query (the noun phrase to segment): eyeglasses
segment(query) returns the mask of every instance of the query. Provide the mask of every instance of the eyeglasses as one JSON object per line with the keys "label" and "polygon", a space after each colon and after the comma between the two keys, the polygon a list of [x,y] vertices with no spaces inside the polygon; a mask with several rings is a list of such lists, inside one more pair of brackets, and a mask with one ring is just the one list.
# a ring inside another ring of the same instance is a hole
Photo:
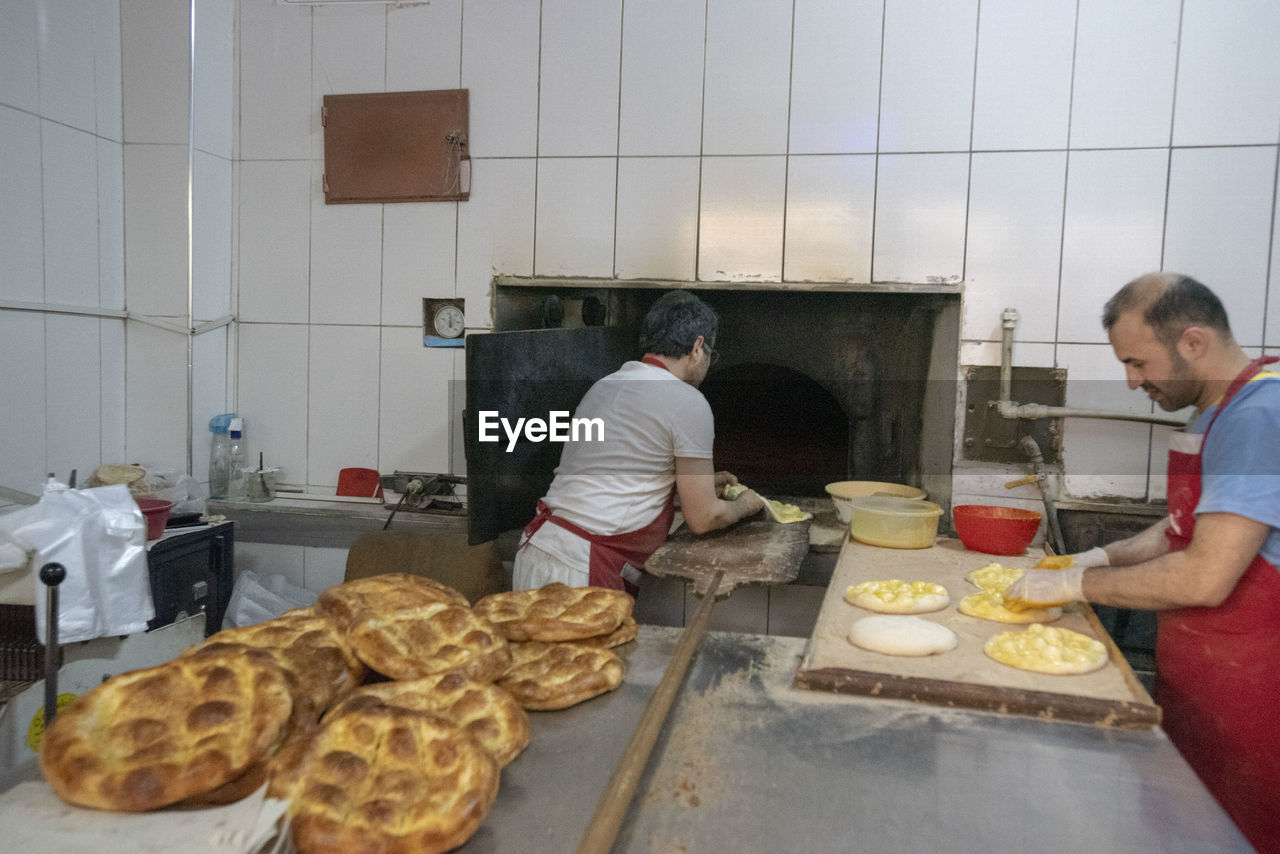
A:
{"label": "eyeglasses", "polygon": [[709,360],[708,365],[709,367],[714,365],[718,359],[718,352],[710,345],[704,341],[703,347],[707,351]]}

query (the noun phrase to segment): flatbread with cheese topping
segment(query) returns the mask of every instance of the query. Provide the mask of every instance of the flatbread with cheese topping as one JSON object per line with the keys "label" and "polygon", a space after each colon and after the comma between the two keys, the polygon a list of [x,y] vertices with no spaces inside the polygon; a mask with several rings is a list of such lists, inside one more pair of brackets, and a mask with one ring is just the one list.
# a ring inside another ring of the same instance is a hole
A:
{"label": "flatbread with cheese topping", "polygon": [[897,579],[864,582],[847,588],[844,597],[847,602],[870,611],[889,614],[915,614],[937,611],[947,607],[950,603],[949,593],[943,585],[924,581],[907,582]]}
{"label": "flatbread with cheese topping", "polygon": [[980,568],[973,570],[966,575],[966,580],[985,591],[1002,594],[1011,584],[1025,574],[1024,570],[1004,566],[998,563],[990,563]]}
{"label": "flatbread with cheese topping", "polygon": [[1038,608],[1034,607],[1019,611],[1010,610],[1004,603],[1003,596],[998,592],[984,591],[964,598],[959,605],[960,612],[972,617],[1006,623],[1017,623],[1052,622],[1062,617],[1062,609],[1058,607]]}
{"label": "flatbread with cheese topping", "polygon": [[1106,665],[1108,658],[1107,649],[1100,641],[1069,629],[1046,626],[1036,623],[1021,631],[1013,630],[1000,633],[989,639],[984,647],[985,654],[997,662],[1015,668],[1055,675],[1070,675],[1088,673],[1099,669]]}

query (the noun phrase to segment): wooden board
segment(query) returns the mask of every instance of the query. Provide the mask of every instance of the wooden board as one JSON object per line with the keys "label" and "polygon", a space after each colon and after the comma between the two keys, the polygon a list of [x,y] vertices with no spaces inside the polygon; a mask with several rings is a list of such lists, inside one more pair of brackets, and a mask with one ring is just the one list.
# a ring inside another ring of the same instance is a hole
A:
{"label": "wooden board", "polygon": [[693,580],[696,593],[703,593],[717,570],[725,570],[725,575],[719,587],[718,596],[726,593],[736,585],[748,583],[789,583],[797,577],[800,564],[809,548],[808,522],[779,524],[762,515],[715,532],[696,536],[686,525],[677,530],[646,562],[645,570],[659,577],[674,576]]}
{"label": "wooden board", "polygon": [[[1034,673],[999,664],[984,655],[983,646],[992,635],[1026,626],[972,618],[958,611],[960,600],[979,590],[963,577],[970,571],[992,563],[1023,569],[1032,568],[1041,555],[1029,553],[1018,557],[1000,557],[967,551],[957,540],[941,539],[930,549],[908,550],[877,548],[848,539],[842,549],[804,657],[794,679],[797,687],[994,711],[1120,727],[1148,727],[1158,725],[1161,714],[1089,607],[1081,602],[1067,607],[1055,625],[1094,637],[1109,647],[1110,663],[1091,674],[1064,676]],[[951,628],[959,637],[959,647],[945,654],[917,658],[884,655],[856,648],[846,639],[853,622],[872,613],[844,602],[845,588],[864,581],[895,578],[907,581],[931,581],[946,586],[952,603],[942,611],[918,615]]]}

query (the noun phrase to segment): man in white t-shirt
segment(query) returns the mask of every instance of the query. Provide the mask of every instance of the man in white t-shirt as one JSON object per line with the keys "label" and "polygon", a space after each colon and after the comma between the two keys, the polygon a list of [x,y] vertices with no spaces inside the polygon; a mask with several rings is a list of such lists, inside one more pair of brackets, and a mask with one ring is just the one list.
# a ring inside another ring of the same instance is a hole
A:
{"label": "man in white t-shirt", "polygon": [[671,291],[661,297],[646,315],[640,340],[644,356],[596,382],[586,393],[574,414],[575,419],[598,419],[604,435],[585,431],[580,439],[567,442],[548,493],[538,502],[537,515],[526,527],[515,558],[513,589],[535,588],[556,581],[572,586],[595,586],[624,589],[634,595],[645,561],[665,540],[674,515],[674,497],[677,493],[688,528],[699,534],[723,528],[764,509],[760,496],[748,491],[732,501],[722,498],[724,487],[738,482],[730,472],[715,472],[712,460],[714,425],[710,407],[698,388],[713,362],[718,319],[712,309],[688,291]]}

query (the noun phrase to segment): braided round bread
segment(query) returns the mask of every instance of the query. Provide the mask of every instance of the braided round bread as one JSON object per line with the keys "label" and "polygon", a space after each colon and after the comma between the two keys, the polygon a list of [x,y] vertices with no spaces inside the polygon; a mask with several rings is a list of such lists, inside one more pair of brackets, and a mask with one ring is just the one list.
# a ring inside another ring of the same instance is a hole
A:
{"label": "braided round bread", "polygon": [[565,708],[615,689],[621,684],[625,668],[621,658],[607,649],[586,647],[575,643],[531,642],[513,645],[513,665],[496,684],[506,690],[527,710],[552,710]]}
{"label": "braided round bread", "polygon": [[401,573],[388,573],[345,582],[328,588],[321,593],[312,607],[316,613],[334,620],[340,629],[344,629],[365,611],[384,614],[406,607],[414,607],[433,602],[441,602],[469,608],[470,603],[461,593],[441,583],[425,577]]}
{"label": "braided round bread", "polygon": [[632,611],[634,599],[624,591],[595,587],[572,588],[557,582],[534,589],[497,593],[483,598],[475,604],[474,610],[494,624],[512,641],[568,641],[612,633]]}
{"label": "braided round bread", "polygon": [[528,715],[509,693],[488,683],[478,682],[456,673],[447,673],[416,680],[379,683],[362,687],[328,711],[324,718],[326,722],[347,713],[379,703],[434,714],[448,720],[463,729],[494,757],[500,766],[505,766],[528,745],[530,737],[530,727]]}
{"label": "braided round bread", "polygon": [[497,794],[500,770],[492,757],[459,728],[436,716],[378,704],[342,715],[324,724],[311,743],[289,794],[292,837],[299,854],[347,854],[351,852],[420,853],[446,852],[464,843],[482,823]]}
{"label": "braided round bread", "polygon": [[39,756],[42,773],[59,796],[70,803],[116,811],[143,811],[171,804],[234,779],[280,743],[294,708],[286,676],[269,655],[245,655],[243,647],[212,652],[206,656],[180,658],[155,667],[119,674],[88,692],[57,716],[45,734]]}
{"label": "braided round bread", "polygon": [[465,607],[439,602],[432,603],[381,613],[366,611],[348,628],[348,637],[361,660],[376,671],[397,680],[408,680],[448,672],[457,672],[478,681],[491,682],[506,670],[511,660],[507,641],[494,626]]}

